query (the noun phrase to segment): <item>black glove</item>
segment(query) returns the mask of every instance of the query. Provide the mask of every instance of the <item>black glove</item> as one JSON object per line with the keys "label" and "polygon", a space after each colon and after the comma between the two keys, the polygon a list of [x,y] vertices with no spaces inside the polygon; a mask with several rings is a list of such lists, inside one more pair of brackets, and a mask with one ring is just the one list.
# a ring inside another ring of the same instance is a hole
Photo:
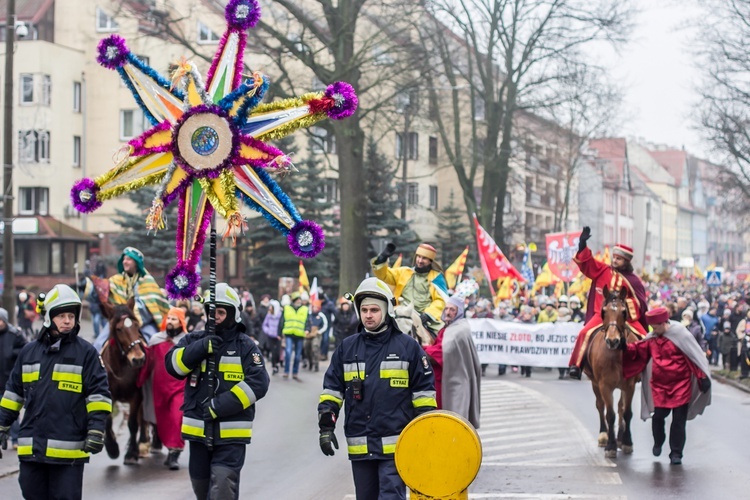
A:
{"label": "black glove", "polygon": [[101,452],[104,446],[104,434],[102,431],[94,430],[89,430],[85,441],[83,451],[93,454]]}
{"label": "black glove", "polygon": [[319,440],[320,447],[324,455],[329,456],[335,456],[334,447],[339,450],[337,439],[333,430],[321,430]]}
{"label": "black glove", "polygon": [[322,431],[334,430],[335,428],[336,417],[334,413],[330,411],[327,411],[319,413],[319,429]]}
{"label": "black glove", "polygon": [[[7,449],[7,446],[9,435],[10,426],[0,426],[0,449],[5,450]],[[2,453],[0,450],[0,458],[2,458]]]}
{"label": "black glove", "polygon": [[702,393],[705,393],[710,389],[711,385],[711,380],[707,377],[698,380],[698,384],[699,388]]}
{"label": "black glove", "polygon": [[432,320],[430,316],[426,313],[421,313],[420,315],[420,319],[423,325],[426,329],[429,329],[429,325]]}
{"label": "black glove", "polygon": [[218,417],[217,416],[214,410],[211,405],[211,402],[209,402],[204,406],[203,411],[203,420],[209,422],[214,420]]}
{"label": "black glove", "polygon": [[387,261],[389,257],[393,255],[396,249],[396,245],[392,243],[388,243],[385,248],[376,258],[374,262],[376,265],[381,264]]}
{"label": "black glove", "polygon": [[591,235],[591,231],[589,226],[585,226],[582,231],[581,235],[579,237],[579,243],[578,250],[579,252],[586,248],[587,244],[586,243],[588,239],[590,239]]}

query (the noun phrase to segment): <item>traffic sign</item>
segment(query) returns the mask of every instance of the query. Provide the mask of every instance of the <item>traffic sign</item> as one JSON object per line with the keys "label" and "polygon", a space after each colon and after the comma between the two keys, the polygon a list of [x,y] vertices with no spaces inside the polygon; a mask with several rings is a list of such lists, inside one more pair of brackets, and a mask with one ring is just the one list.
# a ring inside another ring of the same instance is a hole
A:
{"label": "traffic sign", "polygon": [[713,270],[711,271],[707,271],[706,276],[706,282],[708,286],[721,286],[722,282],[722,277],[721,272]]}

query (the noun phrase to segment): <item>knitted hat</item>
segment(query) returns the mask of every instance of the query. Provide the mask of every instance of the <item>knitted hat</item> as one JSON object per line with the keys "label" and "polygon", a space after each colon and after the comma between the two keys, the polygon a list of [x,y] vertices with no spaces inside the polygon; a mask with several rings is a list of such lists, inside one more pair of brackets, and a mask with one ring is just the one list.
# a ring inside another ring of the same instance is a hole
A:
{"label": "knitted hat", "polygon": [[139,275],[144,276],[147,274],[145,269],[144,262],[144,258],[143,253],[134,247],[126,247],[123,252],[118,262],[117,267],[119,273],[123,273],[124,271],[123,261],[126,256],[131,258],[136,262],[137,270]]}
{"label": "knitted hat", "polygon": [[[453,321],[456,321],[464,317],[464,300],[459,296],[453,295],[446,301],[446,305],[450,304],[456,307],[458,311],[455,316]],[[442,315],[441,320],[445,322],[446,321],[445,314],[445,308]]]}
{"label": "knitted hat", "polygon": [[647,312],[646,315],[647,323],[650,325],[654,325],[664,323],[669,321],[669,310],[664,307],[658,307]]}
{"label": "knitted hat", "polygon": [[629,261],[631,261],[633,257],[634,253],[632,248],[628,246],[622,244],[618,244],[613,247],[612,255],[616,255],[620,256]]}

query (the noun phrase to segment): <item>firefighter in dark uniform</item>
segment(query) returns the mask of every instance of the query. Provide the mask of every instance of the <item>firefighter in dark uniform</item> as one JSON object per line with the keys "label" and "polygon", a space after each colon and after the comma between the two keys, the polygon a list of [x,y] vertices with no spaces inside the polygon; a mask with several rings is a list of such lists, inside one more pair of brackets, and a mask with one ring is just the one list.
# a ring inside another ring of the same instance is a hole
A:
{"label": "firefighter in dark uniform", "polygon": [[346,417],[344,427],[348,452],[352,465],[357,500],[406,499],[406,488],[397,471],[394,460],[395,445],[400,433],[412,419],[424,412],[436,409],[434,377],[425,353],[416,340],[398,330],[394,317],[394,297],[389,287],[378,278],[368,278],[361,283],[354,296],[354,303],[360,319],[357,334],[346,338],[335,351],[324,379],[324,389],[320,397],[318,409],[321,451],[331,457],[338,446],[334,431],[341,407],[345,405]]}
{"label": "firefighter in dark uniform", "polygon": [[0,402],[0,434],[7,433],[10,423],[14,421],[23,406],[25,410],[18,441],[18,455],[20,462],[19,481],[24,499],[62,498],[79,500],[82,496],[83,469],[91,454],[102,451],[106,419],[112,408],[105,369],[95,348],[88,342],[79,337],[81,300],[70,287],[58,283],[40,302],[40,310],[44,315],[43,327],[38,340],[28,344],[21,350]]}
{"label": "firefighter in dark uniform", "polygon": [[[240,472],[245,460],[246,446],[251,440],[256,401],[266,394],[270,380],[259,348],[244,332],[241,316],[240,298],[236,291],[225,283],[218,283],[216,287],[216,335],[210,336],[204,331],[194,331],[187,335],[175,346],[167,352],[165,360],[167,370],[172,376],[186,380],[181,432],[184,439],[190,441],[189,472],[193,489],[197,499],[239,499]],[[213,357],[216,369],[214,377],[210,377],[207,369],[209,357]]]}

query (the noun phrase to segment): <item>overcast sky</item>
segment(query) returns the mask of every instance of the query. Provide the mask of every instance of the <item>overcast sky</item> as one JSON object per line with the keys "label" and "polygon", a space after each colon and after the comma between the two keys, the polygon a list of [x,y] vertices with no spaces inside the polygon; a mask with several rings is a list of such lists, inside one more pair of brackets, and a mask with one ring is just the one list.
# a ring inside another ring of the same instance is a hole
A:
{"label": "overcast sky", "polygon": [[690,51],[690,42],[695,35],[693,30],[686,27],[690,20],[695,20],[699,12],[697,8],[686,5],[689,1],[677,2],[670,0],[634,0],[640,10],[631,42],[621,50],[619,55],[608,51],[603,58],[612,61],[601,61],[611,68],[611,75],[624,86],[626,91],[624,111],[627,119],[619,127],[620,135],[640,137],[649,142],[665,144],[674,147],[684,147],[691,153],[704,157],[709,149],[701,140],[699,132],[693,129],[696,124],[694,110],[698,99],[694,87],[700,79],[700,73],[693,63]]}

